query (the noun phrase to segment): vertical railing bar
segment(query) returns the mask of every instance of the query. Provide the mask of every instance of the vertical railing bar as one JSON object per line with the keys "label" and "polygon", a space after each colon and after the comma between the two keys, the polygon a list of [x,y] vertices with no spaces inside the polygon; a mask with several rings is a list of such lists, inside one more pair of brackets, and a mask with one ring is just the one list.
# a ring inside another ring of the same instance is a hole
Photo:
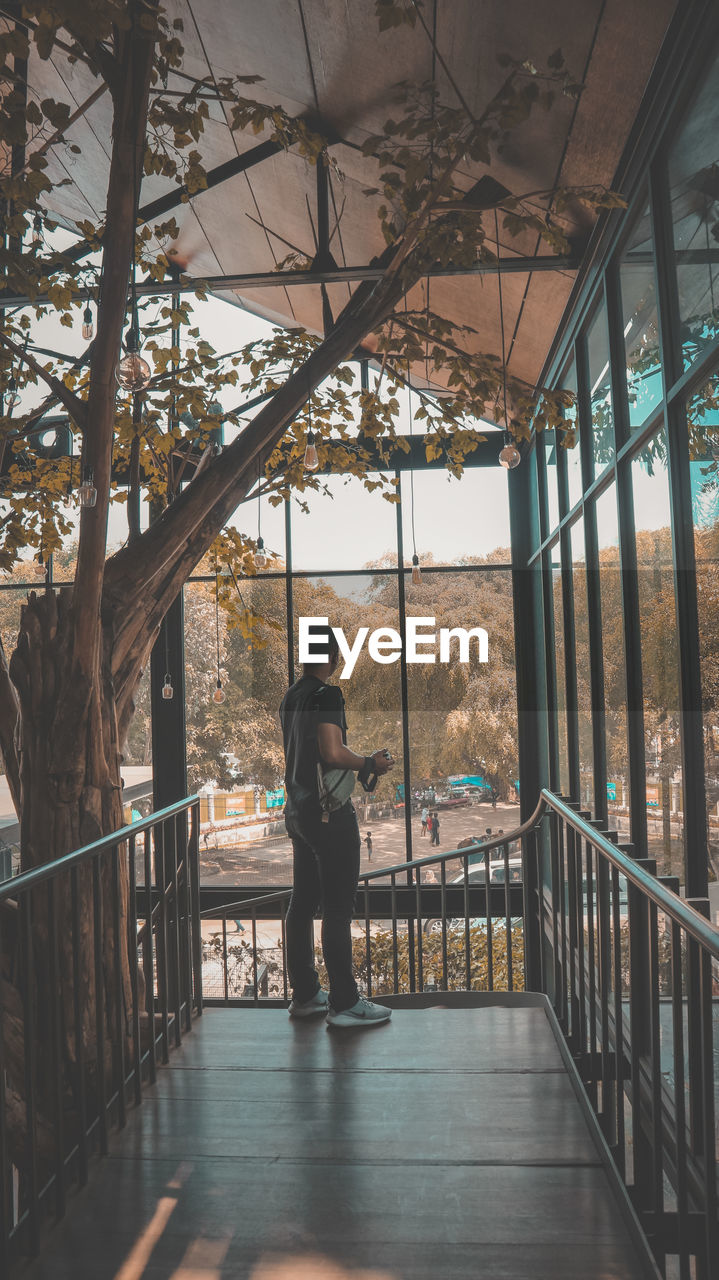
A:
{"label": "vertical railing bar", "polygon": [[399,991],[398,937],[397,920],[397,901],[396,872],[391,872],[391,901],[392,919],[393,959],[393,990],[396,995]]}
{"label": "vertical railing bar", "polygon": [[188,876],[191,898],[191,935],[193,978],[193,994],[197,1016],[202,1016],[203,1009],[202,988],[202,940],[200,906],[199,861],[199,827],[200,821],[199,800],[195,800],[191,808],[190,835],[188,849]]}
{"label": "vertical railing bar", "polygon": [[133,1089],[135,1105],[140,1105],[142,1097],[140,1027],[139,993],[138,986],[138,950],[137,905],[136,838],[134,834],[129,837],[129,847],[128,938],[128,950],[132,1003],[133,1074]]}
{"label": "vertical railing bar", "polygon": [[443,858],[440,865],[441,907],[441,939],[442,961],[442,991],[448,991],[448,954],[447,931],[446,878],[446,862]]}
{"label": "vertical railing bar", "polygon": [[224,999],[227,1004],[229,999],[229,962],[227,942],[227,917],[224,913],[221,918],[222,946]]}
{"label": "vertical railing bar", "polygon": [[587,977],[585,947],[585,898],[584,845],[580,833],[575,833],[575,864],[576,886],[578,999],[578,1032],[575,1051],[580,1055],[580,1061],[584,1062],[587,1052],[588,1031],[587,1012]]}
{"label": "vertical railing bar", "polygon": [[717,1189],[715,1109],[714,1095],[715,1081],[713,1033],[712,968],[711,955],[702,947],[700,959],[700,988],[702,1040],[701,1047],[702,1057],[703,1109],[704,1133],[704,1214],[705,1236],[705,1272],[707,1277],[719,1275],[719,1223],[717,1219]]}
{"label": "vertical railing bar", "polygon": [[597,1076],[595,1063],[596,1043],[596,975],[595,952],[594,877],[594,847],[588,838],[586,842],[587,917],[588,986],[589,990],[587,1065],[586,1073],[587,1087],[594,1110],[598,1111]]}
{"label": "vertical railing bar", "polygon": [[72,937],[73,945],[73,1007],[75,1058],[77,1075],[76,1102],[78,1117],[78,1176],[81,1187],[86,1184],[88,1176],[88,1160],[87,1137],[88,1132],[85,1069],[85,1049],[83,1029],[83,1005],[81,994],[80,974],[82,970],[78,872],[78,868],[74,866],[70,869]]}
{"label": "vertical railing bar", "polygon": [[190,857],[190,814],[186,810],[178,816],[184,851],[182,861],[180,891],[182,907],[180,914],[181,930],[182,991],[183,995],[185,1032],[192,1030],[192,997],[193,993],[192,956],[192,933],[190,871],[189,865]]}
{"label": "vertical railing bar", "polygon": [[679,1280],[690,1280],[690,1271],[688,1237],[688,1198],[684,1046],[683,974],[682,967],[682,938],[681,927],[673,920],[671,926],[672,1014],[674,1097],[676,1169],[677,1231],[677,1250],[679,1261]]}
{"label": "vertical railing bar", "polygon": [[107,1099],[105,1063],[105,1003],[103,961],[103,922],[100,865],[100,856],[92,859],[93,919],[93,944],[94,954],[96,1046],[98,1110],[100,1153],[106,1156],[108,1148]]}
{"label": "vertical railing bar", "polygon": [[158,995],[160,1000],[162,1061],[166,1064],[169,1060],[169,996],[168,963],[167,898],[166,856],[164,822],[157,822],[153,828],[153,844],[155,871],[155,878],[158,894],[159,918],[157,948]]}
{"label": "vertical railing bar", "polygon": [[[281,946],[282,968],[283,998],[286,1002],[288,998],[288,978],[286,954],[286,919],[288,903],[285,899],[281,904],[281,917],[280,921],[281,925]],[[313,943],[314,941],[314,925],[313,927]]]}
{"label": "vertical railing bar", "polygon": [[121,848],[117,846],[111,851],[112,865],[112,909],[114,956],[114,989],[116,1013],[116,1030],[117,1043],[115,1053],[116,1062],[118,1110],[118,1128],[124,1128],[126,1123],[126,1076],[125,1037],[126,1025],[122,959],[119,860],[121,856]]}
{"label": "vertical railing bar", "polygon": [[493,945],[492,924],[490,866],[490,851],[485,848],[485,895],[487,930],[486,936],[487,940],[487,991],[494,991],[493,962]]}
{"label": "vertical railing bar", "polygon": [[[653,1209],[660,1222],[664,1209],[663,1170],[662,1093],[659,985],[658,933],[658,911],[655,903],[649,899],[649,912],[650,1036],[651,1089],[652,1111],[651,1121],[652,1135],[652,1166],[653,1178],[652,1195]],[[663,1256],[657,1260],[663,1272]]]}
{"label": "vertical railing bar", "polygon": [[364,900],[365,920],[365,946],[366,968],[367,996],[371,999],[372,993],[372,966],[371,947],[370,924],[369,887],[369,881],[365,876],[364,881],[364,891],[363,896]]}
{"label": "vertical railing bar", "polygon": [[501,846],[502,850],[505,876],[505,922],[508,990],[513,992],[513,965],[511,923],[510,896],[509,845],[506,843]]}
{"label": "vertical railing bar", "polygon": [[[421,868],[417,867],[415,878],[415,911],[417,936],[416,959],[416,980],[417,988],[420,993],[424,991],[423,958],[423,933],[421,901]],[[409,934],[414,924],[409,916],[407,921],[408,939],[408,949],[409,947]]]}
{"label": "vertical railing bar", "polygon": [[37,1255],[39,1248],[39,1219],[36,1124],[36,1082],[35,973],[32,928],[32,890],[26,890],[22,896],[23,940],[23,953],[25,985],[23,1004],[24,1048],[25,1055],[26,1127],[27,1158],[26,1163],[27,1195],[30,1246],[33,1256]]}
{"label": "vertical railing bar", "polygon": [[59,952],[58,905],[55,880],[51,878],[47,882],[49,985],[49,998],[53,1062],[52,1073],[54,1086],[55,1142],[55,1206],[57,1219],[63,1218],[65,1210],[65,1188],[64,1077],[62,1009],[62,988]]}
{"label": "vertical railing bar", "polygon": [[610,1072],[609,1064],[610,1052],[609,1025],[609,994],[611,979],[609,971],[609,909],[608,894],[609,890],[608,865],[605,859],[597,854],[597,906],[599,981],[600,985],[601,1081],[601,1120],[606,1139],[610,1143],[613,1130],[614,1092],[609,1086]]}
{"label": "vertical railing bar", "polygon": [[577,899],[576,889],[577,873],[577,847],[581,837],[569,826],[567,834],[567,884],[569,931],[568,945],[569,949],[569,963],[568,980],[569,996],[568,1007],[570,1042],[575,1053],[579,1043],[579,1022],[576,965],[576,955],[578,948],[578,940],[579,924],[576,911]]}
{"label": "vertical railing bar", "polygon": [[257,907],[253,903],[251,915],[252,937],[252,963],[253,985],[253,1001],[256,1007],[259,1003],[259,977],[257,951]]}
{"label": "vertical railing bar", "polygon": [[570,1035],[568,977],[569,965],[569,942],[567,926],[567,910],[565,898],[565,888],[567,881],[565,855],[570,827],[562,820],[558,827],[557,860],[559,896],[559,925],[561,937],[560,982],[560,1007],[563,1027],[566,1035]]}
{"label": "vertical railing bar", "polygon": [[552,997],[555,1013],[561,1022],[561,994],[562,980],[559,945],[558,903],[560,894],[558,864],[558,840],[559,816],[555,810],[551,810],[549,816],[550,838],[550,878],[551,886],[553,987]]}
{"label": "vertical railing bar", "polygon": [[467,991],[471,991],[471,949],[469,915],[469,856],[466,852],[463,856],[463,887],[464,909],[464,933],[465,955],[465,982]]}
{"label": "vertical railing bar", "polygon": [[156,1003],[155,998],[155,953],[153,923],[154,912],[153,906],[152,849],[151,833],[154,828],[148,828],[144,834],[144,845],[145,919],[143,934],[143,972],[145,983],[145,997],[149,1028],[148,1046],[149,1076],[150,1083],[154,1084],[156,1080],[157,1064],[155,1028]]}
{"label": "vertical railing bar", "polygon": [[171,837],[170,864],[172,893],[170,919],[170,937],[172,949],[173,975],[172,989],[174,997],[174,1010],[175,1022],[174,1035],[175,1047],[179,1047],[182,1039],[181,1018],[181,955],[180,932],[180,907],[179,892],[177,826],[179,815],[174,815],[168,822]]}
{"label": "vertical railing bar", "polygon": [[[11,1189],[11,1179],[6,1176],[10,1166],[8,1148],[6,1106],[6,1062],[4,1029],[5,1025],[5,1013],[4,1006],[0,1004],[0,1260],[3,1274],[7,1274],[9,1258],[9,1240],[12,1228]],[[0,908],[0,957],[3,953],[2,907]]]}
{"label": "vertical railing bar", "polygon": [[615,1093],[615,1148],[614,1157],[624,1179],[626,1167],[624,1108],[624,1019],[622,997],[621,913],[620,904],[619,872],[616,867],[612,867],[611,894],[613,937],[614,1002],[615,1040],[615,1062],[614,1071]]}

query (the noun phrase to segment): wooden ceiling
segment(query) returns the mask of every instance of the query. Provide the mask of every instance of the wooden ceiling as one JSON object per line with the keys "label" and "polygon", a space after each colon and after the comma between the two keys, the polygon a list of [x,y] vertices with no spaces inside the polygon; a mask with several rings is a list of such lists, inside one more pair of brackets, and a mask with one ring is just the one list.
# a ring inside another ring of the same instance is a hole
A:
{"label": "wooden ceiling", "polygon": [[[247,94],[310,118],[345,140],[332,148],[343,180],[332,175],[330,197],[331,252],[339,267],[366,264],[383,246],[373,199],[362,192],[376,180],[374,165],[355,148],[369,134],[379,132],[391,111],[392,90],[399,80],[425,81],[435,73],[443,100],[456,105],[456,87],[478,113],[504,76],[496,55],[506,52],[541,66],[558,46],[573,74],[586,85],[578,102],[560,96],[551,112],[538,111],[490,170],[515,194],[597,181],[610,185],[675,5],[676,0],[436,0],[427,0],[424,9],[430,29],[436,24],[435,46],[421,26],[380,33],[372,0],[168,0],[170,15],[184,21],[185,71],[202,76],[258,74],[263,78]],[[175,209],[181,226],[180,253],[191,276],[222,276],[272,272],[293,246],[313,259],[316,233],[316,173],[293,151],[273,155]],[[573,269],[507,273],[503,286],[510,371],[532,384],[537,380],[575,279]],[[62,146],[52,152],[51,177],[72,179],[68,186],[55,186],[46,203],[54,215],[68,227],[81,218],[101,219],[105,200],[111,120],[108,95],[96,100],[67,132],[67,140],[82,148],[79,156]],[[477,350],[499,351],[499,315],[496,277],[465,275],[431,279],[431,308],[475,329]],[[275,322],[322,330],[320,285],[249,287],[246,282],[236,288],[216,287],[219,295]],[[86,68],[56,51],[49,62],[30,60],[30,92],[82,105],[98,86]],[[261,138],[231,134],[221,106],[214,101],[202,145],[204,166],[209,170],[255,147]],[[578,205],[565,224],[578,246],[585,244],[593,218]],[[533,234],[501,246],[505,257],[547,255]],[[154,178],[143,182],[141,206],[170,191],[167,181]],[[349,297],[351,283],[329,285],[329,297],[335,315]],[[483,173],[480,167],[465,174],[469,186]]]}

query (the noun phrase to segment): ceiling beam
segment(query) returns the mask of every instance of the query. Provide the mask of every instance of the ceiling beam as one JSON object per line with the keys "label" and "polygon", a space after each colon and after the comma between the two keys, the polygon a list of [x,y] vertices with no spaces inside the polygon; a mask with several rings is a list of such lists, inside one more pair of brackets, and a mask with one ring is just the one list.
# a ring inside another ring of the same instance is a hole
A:
{"label": "ceiling beam", "polygon": [[[191,292],[201,289],[209,292],[238,291],[277,287],[342,284],[382,278],[385,269],[378,265],[369,264],[355,267],[336,267],[324,270],[278,271],[190,277],[185,274],[178,279],[138,282],[136,289],[138,297],[167,295]],[[542,255],[535,257],[519,256],[501,259],[501,275],[553,271],[570,272],[579,270],[580,259],[574,256]],[[423,274],[434,278],[456,276],[492,275],[497,273],[496,264],[479,262],[468,266],[438,265]],[[0,308],[11,308],[28,305],[30,301],[27,295],[0,294]],[[78,289],[74,296],[77,301],[94,298],[96,290],[88,287]],[[49,302],[46,294],[33,297],[33,303]]]}

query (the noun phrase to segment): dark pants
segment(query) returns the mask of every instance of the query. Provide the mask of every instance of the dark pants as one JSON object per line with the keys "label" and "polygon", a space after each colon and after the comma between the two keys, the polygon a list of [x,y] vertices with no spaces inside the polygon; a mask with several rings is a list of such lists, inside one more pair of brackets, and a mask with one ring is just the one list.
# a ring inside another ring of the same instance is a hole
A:
{"label": "dark pants", "polygon": [[308,816],[286,816],[286,827],[293,844],[293,890],[286,920],[287,957],[288,971],[294,999],[302,1003],[310,1000],[319,988],[319,978],[315,967],[313,921],[321,904],[322,911],[322,951],[329,978],[329,1000],[337,1013],[357,1003],[359,995],[352,969],[351,927],[360,862],[360,839],[356,815],[352,803],[348,802],[340,809],[331,814],[327,823],[322,822],[319,813]]}

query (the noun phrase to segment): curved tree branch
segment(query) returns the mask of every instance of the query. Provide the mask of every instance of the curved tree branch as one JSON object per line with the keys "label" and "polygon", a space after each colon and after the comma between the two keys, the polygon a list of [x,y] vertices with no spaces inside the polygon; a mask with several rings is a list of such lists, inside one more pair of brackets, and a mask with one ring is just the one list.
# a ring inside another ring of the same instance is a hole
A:
{"label": "curved tree branch", "polygon": [[86,428],[87,416],[87,404],[66,387],[62,381],[46,371],[27,350],[19,346],[0,331],[0,343],[28,365],[48,386],[56,399],[60,400],[80,429],[84,432]]}

